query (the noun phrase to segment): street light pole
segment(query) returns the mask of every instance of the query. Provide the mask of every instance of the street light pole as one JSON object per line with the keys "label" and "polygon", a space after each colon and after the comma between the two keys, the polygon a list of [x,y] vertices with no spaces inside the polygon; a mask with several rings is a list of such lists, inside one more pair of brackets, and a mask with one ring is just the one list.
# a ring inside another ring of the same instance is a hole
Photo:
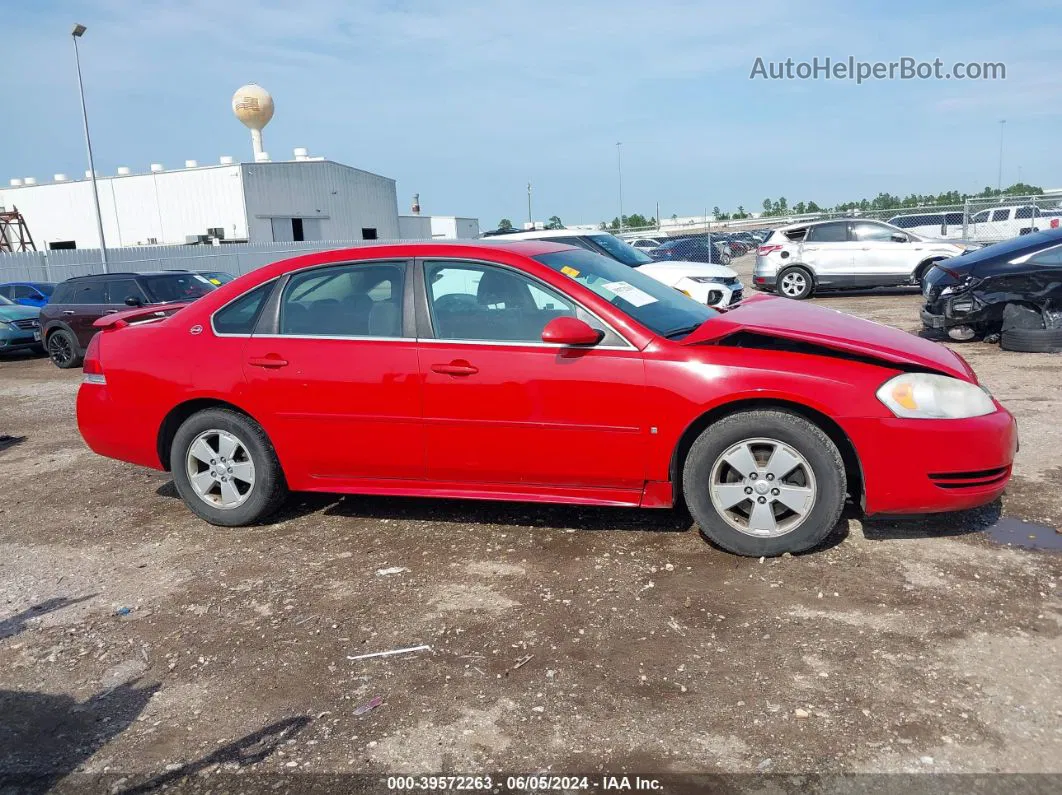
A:
{"label": "street light pole", "polygon": [[528,205],[528,217],[530,226],[528,227],[532,230],[534,230],[534,225],[532,211],[532,188],[530,180],[527,185]]}
{"label": "street light pole", "polygon": [[999,160],[997,184],[997,191],[1001,194],[1001,188],[1003,168],[1003,153],[1004,131],[1006,120],[1003,119],[999,121],[1000,127],[1000,141]]}
{"label": "street light pole", "polygon": [[104,274],[108,272],[108,265],[106,248],[94,161],[89,129],[78,47],[78,39],[82,37],[87,29],[84,25],[75,24],[72,33],[79,90],[83,120],[91,183],[100,244],[101,260]]}
{"label": "street light pole", "polygon": [[616,142],[617,152],[618,184],[619,210],[619,231],[622,233],[624,226],[623,201],[622,180],[622,165],[621,152],[622,142]]}

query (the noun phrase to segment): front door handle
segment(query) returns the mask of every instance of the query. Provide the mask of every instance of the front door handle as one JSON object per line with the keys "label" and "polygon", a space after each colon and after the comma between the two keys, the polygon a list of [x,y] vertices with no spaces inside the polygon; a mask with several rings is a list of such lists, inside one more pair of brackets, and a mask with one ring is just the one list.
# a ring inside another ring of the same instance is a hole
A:
{"label": "front door handle", "polygon": [[863,251],[867,251],[871,250],[870,247],[863,247],[862,249]]}
{"label": "front door handle", "polygon": [[76,314],[74,310],[64,310],[63,312],[62,310],[62,315],[68,316]]}
{"label": "front door handle", "polygon": [[455,376],[467,376],[475,374],[479,372],[478,368],[463,360],[457,360],[444,364],[433,364],[431,368],[433,372]]}
{"label": "front door handle", "polygon": [[268,354],[270,355],[259,357],[251,357],[247,360],[249,365],[266,368],[278,368],[288,366],[288,361],[275,354]]}
{"label": "front door handle", "polygon": [[118,312],[120,310],[115,309],[105,310],[104,314],[114,314]]}

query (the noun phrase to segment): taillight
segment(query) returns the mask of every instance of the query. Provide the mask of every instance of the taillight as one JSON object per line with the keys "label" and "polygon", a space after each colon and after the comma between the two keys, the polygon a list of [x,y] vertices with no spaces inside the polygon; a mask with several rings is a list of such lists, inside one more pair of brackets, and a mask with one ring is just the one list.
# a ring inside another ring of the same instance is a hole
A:
{"label": "taillight", "polygon": [[757,256],[766,256],[774,252],[779,251],[784,247],[779,244],[772,244],[770,245],[762,245],[757,250]]}
{"label": "taillight", "polygon": [[105,385],[106,381],[100,356],[100,340],[103,335],[102,331],[92,337],[85,353],[83,367],[83,383],[92,384]]}
{"label": "taillight", "polygon": [[1050,227],[1054,229],[1059,227],[1059,219],[1057,218],[1053,218],[1050,223]]}

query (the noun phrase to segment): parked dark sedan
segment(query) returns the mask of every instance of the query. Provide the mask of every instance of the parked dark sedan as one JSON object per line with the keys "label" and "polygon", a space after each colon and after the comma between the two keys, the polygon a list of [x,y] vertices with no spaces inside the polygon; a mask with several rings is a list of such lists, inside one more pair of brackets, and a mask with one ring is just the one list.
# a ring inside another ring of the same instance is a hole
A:
{"label": "parked dark sedan", "polygon": [[920,316],[925,327],[946,332],[951,339],[964,340],[1001,334],[1003,347],[1012,350],[1052,352],[1062,350],[1062,229],[1054,229],[1018,237],[936,263],[923,280],[924,306]]}
{"label": "parked dark sedan", "polygon": [[729,266],[732,259],[728,250],[720,250],[727,244],[718,237],[712,236],[710,243],[708,237],[678,239],[666,242],[657,248],[647,252],[654,260],[670,260],[703,262]]}
{"label": "parked dark sedan", "polygon": [[91,339],[98,330],[93,325],[97,319],[127,308],[194,300],[216,289],[217,285],[205,276],[187,271],[164,271],[135,273],[114,273],[70,278],[57,286],[49,303],[41,310],[40,319],[41,330],[46,349],[54,364],[62,369],[79,366]]}

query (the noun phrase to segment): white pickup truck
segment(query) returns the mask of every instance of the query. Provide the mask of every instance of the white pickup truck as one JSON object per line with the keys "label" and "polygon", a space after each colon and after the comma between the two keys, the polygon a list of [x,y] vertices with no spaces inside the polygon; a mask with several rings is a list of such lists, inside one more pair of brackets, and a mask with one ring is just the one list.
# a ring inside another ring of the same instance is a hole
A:
{"label": "white pickup truck", "polygon": [[978,242],[997,242],[1033,232],[1059,227],[1062,217],[1062,211],[1043,209],[1030,204],[1018,206],[1005,206],[988,208],[977,212],[971,216],[967,226],[966,240]]}

